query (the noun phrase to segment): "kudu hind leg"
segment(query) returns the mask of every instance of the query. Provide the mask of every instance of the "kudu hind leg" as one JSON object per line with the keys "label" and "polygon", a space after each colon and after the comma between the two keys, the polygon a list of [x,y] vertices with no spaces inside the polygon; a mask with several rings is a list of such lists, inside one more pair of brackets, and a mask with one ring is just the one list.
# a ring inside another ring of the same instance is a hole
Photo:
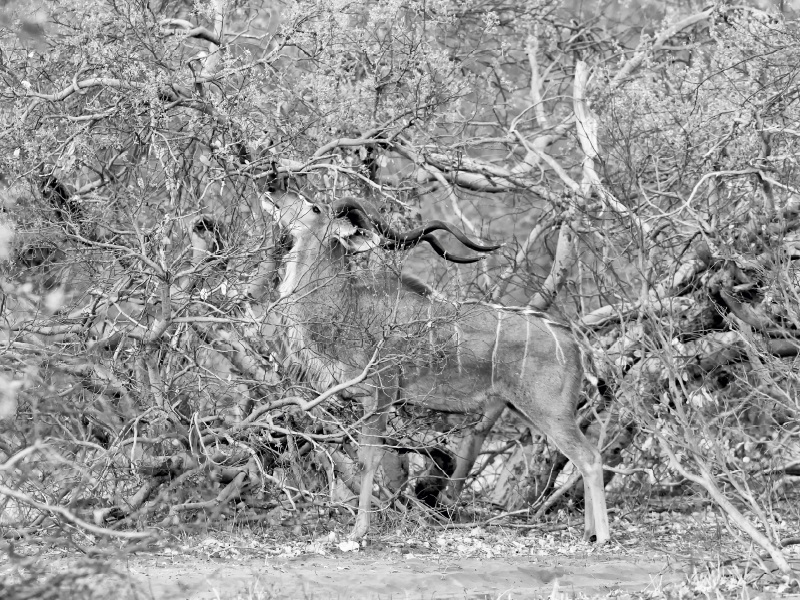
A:
{"label": "kudu hind leg", "polygon": [[580,363],[576,363],[571,377],[564,377],[564,368],[549,373],[543,369],[537,373],[538,382],[531,382],[525,397],[511,404],[512,408],[541,433],[547,436],[580,472],[584,480],[585,498],[585,527],[584,538],[588,541],[594,535],[598,544],[603,544],[610,538],[604,486],[602,457],[599,451],[585,436],[576,423],[576,400],[580,392]]}
{"label": "kudu hind leg", "polygon": [[582,474],[585,493],[585,528],[584,539],[589,541],[594,534],[597,544],[605,543],[610,537],[605,496],[602,457],[598,449],[592,445],[574,422],[568,423],[555,421],[556,423],[547,423],[550,427],[547,433],[562,453],[569,458]]}
{"label": "kudu hind leg", "polygon": [[445,504],[452,504],[457,501],[464,487],[466,480],[476,461],[485,440],[492,428],[503,412],[506,406],[504,401],[500,399],[486,407],[479,422],[464,436],[459,447],[456,458],[456,468],[446,491],[442,496],[441,501]]}

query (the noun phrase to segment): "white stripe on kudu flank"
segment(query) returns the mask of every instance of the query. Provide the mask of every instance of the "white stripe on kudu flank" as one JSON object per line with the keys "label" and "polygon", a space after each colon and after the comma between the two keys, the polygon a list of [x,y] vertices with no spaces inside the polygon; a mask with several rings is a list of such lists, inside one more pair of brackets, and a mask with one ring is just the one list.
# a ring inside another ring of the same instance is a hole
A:
{"label": "white stripe on kudu flank", "polygon": [[456,353],[457,367],[458,373],[462,373],[462,366],[461,345],[463,337],[463,333],[460,327],[457,322],[454,322],[454,327],[456,339]]}
{"label": "white stripe on kudu flank", "polygon": [[519,378],[523,380],[526,365],[529,347],[530,337],[530,319],[526,318],[526,339],[523,356],[521,368]]}
{"label": "white stripe on kudu flank", "polygon": [[495,374],[496,367],[497,361],[497,356],[500,340],[501,327],[503,315],[504,313],[501,311],[497,311],[497,326],[494,346],[492,354],[491,383],[491,387],[494,388]]}
{"label": "white stripe on kudu flank", "polygon": [[550,333],[554,340],[556,345],[556,357],[560,364],[565,364],[566,360],[565,355],[558,339],[558,338],[553,330],[550,326],[552,324],[558,324],[554,322],[547,319],[542,319],[542,321]]}
{"label": "white stripe on kudu flank", "polygon": [[427,324],[428,330],[429,354],[429,366],[434,369],[436,353],[433,322],[433,304],[429,303],[427,307],[427,314],[428,320]]}

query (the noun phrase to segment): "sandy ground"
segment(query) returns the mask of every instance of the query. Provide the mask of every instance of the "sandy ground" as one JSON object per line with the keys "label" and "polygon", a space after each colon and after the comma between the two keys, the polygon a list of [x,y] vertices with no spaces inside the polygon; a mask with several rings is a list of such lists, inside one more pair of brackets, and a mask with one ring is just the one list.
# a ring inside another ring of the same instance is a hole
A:
{"label": "sandy ground", "polygon": [[305,555],[293,558],[241,559],[191,559],[141,555],[114,566],[116,571],[124,575],[126,581],[113,583],[115,600],[139,598],[200,600],[222,598],[306,598],[319,600],[356,598],[360,599],[509,598],[551,596],[554,586],[569,597],[579,594],[607,594],[615,590],[640,591],[682,579],[681,572],[657,560],[616,560],[612,558],[521,557],[488,559],[444,557],[433,555],[370,558],[367,553],[332,557]]}
{"label": "sandy ground", "polygon": [[[85,600],[285,600],[393,599],[426,600],[451,598],[493,600],[544,598],[557,600],[608,595],[627,600],[641,592],[667,591],[691,596],[725,589],[725,596],[742,597],[743,573],[749,585],[765,581],[759,569],[745,561],[733,564],[724,579],[717,566],[744,558],[740,544],[721,527],[713,511],[697,511],[690,514],[656,512],[613,518],[613,540],[601,548],[583,542],[580,526],[543,531],[504,527],[387,529],[371,537],[360,547],[324,524],[306,533],[297,526],[252,528],[233,526],[231,531],[213,529],[172,535],[141,548],[113,555],[116,544],[75,536],[71,550],[44,538],[9,546],[0,555],[0,582],[26,593],[36,588],[50,598]],[[778,579],[767,586],[748,590],[744,597],[777,598],[786,594]],[[800,544],[785,550],[800,572]],[[799,534],[785,525],[784,538]],[[115,558],[99,558],[98,553],[109,554]]]}

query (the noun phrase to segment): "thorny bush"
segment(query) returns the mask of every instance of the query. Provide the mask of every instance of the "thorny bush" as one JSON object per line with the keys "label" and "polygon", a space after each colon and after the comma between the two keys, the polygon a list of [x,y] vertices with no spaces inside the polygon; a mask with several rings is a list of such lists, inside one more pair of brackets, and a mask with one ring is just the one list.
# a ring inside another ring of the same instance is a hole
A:
{"label": "thorny bush", "polygon": [[[417,249],[405,263],[445,295],[558,311],[584,346],[587,377],[581,423],[604,451],[610,491],[643,499],[705,497],[718,506],[734,533],[757,542],[784,573],[790,572],[780,541],[798,531],[798,332],[800,328],[800,191],[796,188],[800,109],[797,87],[800,33],[794,17],[721,4],[696,13],[666,3],[588,15],[577,3],[393,2],[60,1],[7,3],[0,14],[0,174],[3,180],[0,232],[0,427],[2,530],[6,537],[23,537],[59,524],[107,536],[138,537],[146,524],[179,525],[237,512],[242,519],[274,519],[282,510],[347,508],[356,471],[357,409],[334,399],[306,413],[287,397],[315,397],[298,372],[283,370],[273,338],[262,327],[275,302],[285,244],[263,199],[291,188],[322,203],[349,194],[371,201],[387,218],[407,224],[434,217],[457,222],[469,233],[506,244],[478,268],[446,268]],[[528,505],[540,518],[560,500],[581,503],[566,464],[535,431],[533,446],[511,420],[503,421],[467,493],[512,511]],[[398,510],[419,510],[429,475],[438,475],[464,420],[397,410],[385,463],[377,495]],[[428,449],[408,465],[408,442]]]}

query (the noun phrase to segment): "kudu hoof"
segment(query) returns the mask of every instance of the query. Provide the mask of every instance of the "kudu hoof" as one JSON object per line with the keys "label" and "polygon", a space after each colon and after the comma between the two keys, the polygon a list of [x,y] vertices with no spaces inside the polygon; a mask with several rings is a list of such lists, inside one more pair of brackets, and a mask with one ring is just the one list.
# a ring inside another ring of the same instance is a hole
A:
{"label": "kudu hoof", "polygon": [[586,532],[583,537],[584,541],[591,543],[598,547],[602,547],[609,543],[609,539],[607,538],[603,539],[599,539],[595,533],[590,533]]}

